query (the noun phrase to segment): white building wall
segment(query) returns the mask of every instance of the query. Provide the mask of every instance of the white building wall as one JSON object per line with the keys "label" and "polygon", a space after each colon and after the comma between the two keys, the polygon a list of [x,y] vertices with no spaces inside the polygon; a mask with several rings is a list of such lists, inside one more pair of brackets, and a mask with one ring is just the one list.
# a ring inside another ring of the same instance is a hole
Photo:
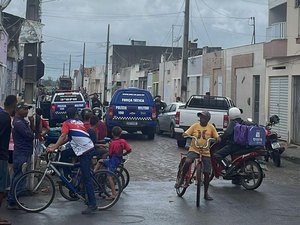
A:
{"label": "white building wall", "polygon": [[260,76],[260,105],[259,103],[260,111],[259,122],[263,124],[266,122],[267,118],[265,110],[266,101],[265,90],[266,81],[265,70],[265,61],[263,58],[263,45],[261,42],[260,44],[250,45],[227,49],[224,50],[225,69],[226,73],[225,78],[226,79],[225,84],[226,84],[225,91],[225,96],[231,97],[231,90],[233,85],[232,81],[231,76],[234,71],[232,71],[232,57],[234,56],[254,53],[254,62],[253,67],[239,68],[236,69],[235,73],[237,77],[237,83],[236,100],[235,104],[244,111],[243,118],[254,118],[254,88],[253,84],[254,78],[253,76],[258,75]]}

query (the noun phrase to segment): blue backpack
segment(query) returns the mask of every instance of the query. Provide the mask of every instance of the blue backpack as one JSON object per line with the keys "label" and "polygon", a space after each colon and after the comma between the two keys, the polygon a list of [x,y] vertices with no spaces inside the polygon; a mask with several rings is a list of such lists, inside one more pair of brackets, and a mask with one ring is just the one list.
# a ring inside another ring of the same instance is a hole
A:
{"label": "blue backpack", "polygon": [[236,124],[234,128],[234,143],[242,145],[259,146],[263,146],[265,145],[266,137],[266,133],[264,128],[260,126],[254,125],[249,125],[237,123]]}

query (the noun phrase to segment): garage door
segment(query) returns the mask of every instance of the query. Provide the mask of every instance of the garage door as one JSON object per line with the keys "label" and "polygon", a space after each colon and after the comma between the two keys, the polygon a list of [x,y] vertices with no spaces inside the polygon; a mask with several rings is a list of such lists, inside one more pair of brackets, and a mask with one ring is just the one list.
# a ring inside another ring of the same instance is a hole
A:
{"label": "garage door", "polygon": [[287,75],[282,77],[272,77],[270,78],[270,82],[269,97],[270,95],[269,104],[269,117],[274,114],[278,115],[280,119],[280,123],[273,127],[272,129],[278,133],[281,137],[282,139],[287,140],[288,138],[288,132],[287,128],[288,120],[288,79]]}

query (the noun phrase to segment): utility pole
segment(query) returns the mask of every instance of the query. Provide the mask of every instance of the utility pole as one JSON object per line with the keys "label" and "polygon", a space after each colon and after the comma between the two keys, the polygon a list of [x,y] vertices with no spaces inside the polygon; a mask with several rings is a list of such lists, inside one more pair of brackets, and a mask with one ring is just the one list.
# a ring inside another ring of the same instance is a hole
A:
{"label": "utility pole", "polygon": [[252,22],[251,26],[253,26],[253,32],[251,44],[256,44],[256,36],[255,38],[256,34],[256,29],[255,25],[256,21],[255,23],[255,17],[252,17],[250,18]]}
{"label": "utility pole", "polygon": [[[25,81],[25,84],[24,99],[26,103],[31,104],[33,103],[34,94],[34,90],[37,76],[37,67],[38,43],[25,43],[24,46],[24,56],[23,73],[23,77]],[[26,19],[36,21],[40,21],[39,8],[40,10],[40,0],[27,0],[26,13]]]}
{"label": "utility pole", "polygon": [[183,102],[186,102],[187,100],[187,83],[188,65],[188,47],[189,29],[189,10],[190,0],[185,0],[185,7],[184,26],[184,37],[183,41],[182,58],[182,65],[181,84],[181,97]]}
{"label": "utility pole", "polygon": [[63,63],[63,78],[65,75],[65,63]]}
{"label": "utility pole", "polygon": [[83,57],[82,72],[82,83],[81,88],[82,86],[82,93],[84,89],[84,81],[85,67],[85,43],[84,41],[83,53]]}
{"label": "utility pole", "polygon": [[107,38],[106,49],[106,63],[105,67],[104,82],[104,89],[103,98],[103,102],[106,101],[107,101],[107,93],[108,89],[107,87],[108,83],[107,85],[108,79],[108,62],[109,48],[109,44],[110,28],[110,24],[108,24]]}
{"label": "utility pole", "polygon": [[70,53],[69,62],[69,77],[71,77],[71,55]]}

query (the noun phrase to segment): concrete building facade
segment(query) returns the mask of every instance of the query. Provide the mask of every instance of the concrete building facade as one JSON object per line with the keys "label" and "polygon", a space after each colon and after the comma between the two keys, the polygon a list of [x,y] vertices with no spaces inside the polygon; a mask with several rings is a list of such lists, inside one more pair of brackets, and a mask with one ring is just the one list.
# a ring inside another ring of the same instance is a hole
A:
{"label": "concrete building facade", "polygon": [[264,57],[266,61],[266,98],[268,99],[267,103],[266,112],[268,116],[276,114],[280,117],[280,123],[275,129],[281,136],[285,140],[289,142],[300,144],[300,60],[300,8],[300,1],[296,0],[269,0],[269,18],[267,31],[267,39],[264,45]]}

